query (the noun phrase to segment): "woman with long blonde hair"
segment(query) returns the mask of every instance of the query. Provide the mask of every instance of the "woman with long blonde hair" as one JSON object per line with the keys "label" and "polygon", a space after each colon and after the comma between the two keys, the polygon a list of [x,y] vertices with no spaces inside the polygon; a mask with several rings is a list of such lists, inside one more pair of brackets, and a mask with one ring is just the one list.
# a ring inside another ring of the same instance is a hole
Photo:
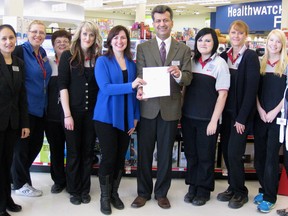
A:
{"label": "woman with long blonde hair", "polygon": [[95,80],[94,71],[95,63],[98,56],[100,56],[102,45],[102,39],[98,28],[95,23],[88,21],[83,21],[77,28],[72,40],[71,49],[62,53],[58,68],[59,74],[58,80],[61,102],[63,110],[63,121],[66,138],[67,150],[67,163],[66,167],[67,179],[67,191],[71,194],[70,201],[73,204],[78,205],[82,203],[89,203],[91,199],[89,194],[91,185],[90,178],[92,162],[92,152],[96,137],[93,124],[93,112],[98,91],[98,87]]}
{"label": "woman with long blonde hair", "polygon": [[262,212],[266,213],[271,211],[275,204],[277,199],[279,167],[279,150],[282,144],[279,141],[279,124],[277,124],[277,117],[281,117],[281,110],[283,106],[283,97],[286,86],[288,60],[286,48],[286,39],[285,35],[281,30],[275,29],[270,32],[267,38],[265,53],[261,61],[261,75],[259,89],[257,99],[257,106],[258,114],[255,119],[254,136],[255,158],[255,165],[256,171],[260,184],[259,193],[254,199],[254,203],[258,205],[257,209]]}

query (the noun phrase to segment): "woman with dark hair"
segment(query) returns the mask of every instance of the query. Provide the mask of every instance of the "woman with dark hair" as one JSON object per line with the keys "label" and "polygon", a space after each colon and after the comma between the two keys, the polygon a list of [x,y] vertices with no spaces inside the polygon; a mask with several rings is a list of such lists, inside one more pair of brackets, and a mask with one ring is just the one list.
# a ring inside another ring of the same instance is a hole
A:
{"label": "woman with dark hair", "polygon": [[110,201],[116,209],[124,209],[124,204],[120,199],[118,193],[118,189],[124,168],[125,156],[130,140],[130,136],[134,131],[140,116],[139,111],[139,103],[136,98],[136,91],[138,86],[144,84],[143,80],[136,77],[136,66],[132,58],[130,50],[130,39],[128,31],[124,26],[119,25],[112,28],[108,34],[107,41],[108,51],[105,56],[102,56],[97,59],[95,70],[95,76],[99,89],[97,101],[94,111],[95,129],[100,142],[101,158],[100,167],[98,171],[101,191],[101,212],[104,214],[111,214],[111,210]]}
{"label": "woman with dark hair", "polygon": [[64,51],[70,48],[71,40],[71,34],[64,29],[56,31],[52,34],[51,41],[55,52],[55,56],[49,57],[49,61],[52,68],[52,75],[48,87],[48,98],[47,115],[47,119],[45,127],[45,131],[48,142],[49,143],[51,164],[50,169],[51,176],[54,183],[51,189],[51,193],[60,193],[66,186],[66,176],[64,164],[64,156],[65,142],[66,140],[63,126],[61,122],[62,107],[61,106],[59,97],[58,78],[58,66],[61,55]]}
{"label": "woman with dark hair", "polygon": [[230,85],[230,76],[228,67],[226,63],[221,57],[217,55],[218,41],[217,36],[214,30],[210,28],[202,28],[197,34],[195,40],[195,54],[192,63],[193,80],[190,85],[186,87],[185,91],[181,122],[183,134],[184,147],[184,151],[187,161],[187,170],[186,183],[189,187],[188,192],[185,196],[184,201],[192,204],[198,206],[204,205],[210,198],[210,192],[214,190],[214,169],[215,153],[217,138],[217,131],[220,119],[225,103]]}
{"label": "woman with dark hair", "polygon": [[99,29],[95,23],[90,21],[83,21],[78,26],[73,37],[70,50],[62,52],[58,68],[58,81],[60,93],[61,103],[63,110],[63,121],[66,138],[67,153],[66,174],[67,190],[70,194],[70,202],[75,205],[79,205],[82,203],[89,203],[91,199],[90,194],[91,179],[90,178],[92,166],[92,154],[95,143],[96,137],[92,119],[93,115],[93,111],[97,97],[98,87],[95,80],[94,73],[95,61],[101,55],[102,39],[100,35]]}
{"label": "woman with dark hair", "polygon": [[0,177],[0,216],[11,216],[6,210],[13,212],[19,212],[23,208],[19,205],[15,204],[11,196],[10,171],[12,162],[14,145],[15,145],[18,139],[28,137],[30,132],[27,106],[26,92],[25,85],[24,64],[22,60],[12,55],[16,44],[16,33],[12,26],[5,24],[0,26],[0,123]]}

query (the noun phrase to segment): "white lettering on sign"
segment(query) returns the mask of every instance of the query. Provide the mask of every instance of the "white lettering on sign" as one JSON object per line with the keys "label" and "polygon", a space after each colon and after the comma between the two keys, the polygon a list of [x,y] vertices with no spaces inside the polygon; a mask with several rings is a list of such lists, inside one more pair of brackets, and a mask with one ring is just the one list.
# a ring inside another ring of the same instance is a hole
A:
{"label": "white lettering on sign", "polygon": [[281,26],[281,23],[282,17],[280,16],[274,16],[274,28],[278,27],[275,25],[280,24]]}
{"label": "white lettering on sign", "polygon": [[282,13],[282,7],[281,5],[265,6],[258,6],[244,5],[239,8],[233,8],[233,6],[229,7],[228,8],[228,17],[234,17],[247,16],[251,16],[268,15],[281,15]]}

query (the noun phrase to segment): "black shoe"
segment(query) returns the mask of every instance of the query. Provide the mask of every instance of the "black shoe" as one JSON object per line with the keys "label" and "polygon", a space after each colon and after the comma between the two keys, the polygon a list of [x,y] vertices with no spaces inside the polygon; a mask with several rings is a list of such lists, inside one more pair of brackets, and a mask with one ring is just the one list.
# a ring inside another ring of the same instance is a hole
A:
{"label": "black shoe", "polygon": [[217,200],[225,202],[230,201],[234,195],[234,192],[228,189],[227,190],[223,192],[218,194],[217,196]]}
{"label": "black shoe", "polygon": [[288,212],[286,212],[286,209],[279,209],[276,211],[278,215],[283,216],[284,216],[288,215]]}
{"label": "black shoe", "polygon": [[241,208],[244,204],[248,202],[248,196],[246,195],[239,194],[235,194],[229,202],[228,205],[231,208],[236,209]]}
{"label": "black shoe", "polygon": [[58,193],[62,192],[66,186],[64,185],[54,184],[51,188],[51,193],[57,194]]}
{"label": "black shoe", "polygon": [[71,203],[75,205],[80,205],[82,201],[80,196],[76,195],[71,195],[70,200]]}
{"label": "black shoe", "polygon": [[193,200],[192,203],[194,206],[201,206],[206,204],[206,202],[211,198],[199,197],[196,196]]}
{"label": "black shoe", "polygon": [[0,212],[0,216],[11,216],[8,212],[4,211],[5,212]]}
{"label": "black shoe", "polygon": [[188,203],[192,203],[193,200],[195,196],[193,193],[187,192],[187,193],[184,197],[184,202]]}
{"label": "black shoe", "polygon": [[8,204],[6,208],[8,211],[13,212],[19,212],[23,209],[22,208],[20,205],[13,203],[9,204]]}
{"label": "black shoe", "polygon": [[85,194],[81,196],[81,202],[85,204],[90,203],[91,199],[91,196],[89,194]]}
{"label": "black shoe", "polygon": [[118,194],[118,193],[114,194],[111,194],[111,203],[116,209],[121,210],[125,208],[124,204],[120,198]]}

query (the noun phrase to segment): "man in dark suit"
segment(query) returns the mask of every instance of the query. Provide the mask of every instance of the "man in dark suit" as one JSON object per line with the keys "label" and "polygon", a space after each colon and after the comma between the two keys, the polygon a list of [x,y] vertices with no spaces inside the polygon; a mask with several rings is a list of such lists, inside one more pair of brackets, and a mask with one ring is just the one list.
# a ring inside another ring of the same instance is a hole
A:
{"label": "man in dark suit", "polygon": [[[144,206],[147,200],[151,199],[153,187],[152,172],[152,160],[156,140],[157,146],[157,178],[154,190],[155,198],[161,208],[170,208],[170,204],[167,198],[167,194],[171,184],[172,166],[172,150],[177,130],[177,125],[181,115],[181,93],[182,87],[190,84],[192,78],[191,67],[191,52],[189,47],[182,43],[177,41],[170,36],[171,30],[173,26],[173,13],[170,7],[163,5],[157,5],[152,12],[153,26],[156,33],[156,38],[141,44],[137,48],[137,72],[139,77],[143,77],[143,67],[169,66],[168,71],[170,74],[170,96],[157,97],[146,100],[142,97],[144,93],[142,88],[138,88],[137,97],[141,102],[141,117],[138,129],[138,151],[137,186],[138,196],[130,206],[137,208]],[[162,45],[163,41],[166,44]]]}

